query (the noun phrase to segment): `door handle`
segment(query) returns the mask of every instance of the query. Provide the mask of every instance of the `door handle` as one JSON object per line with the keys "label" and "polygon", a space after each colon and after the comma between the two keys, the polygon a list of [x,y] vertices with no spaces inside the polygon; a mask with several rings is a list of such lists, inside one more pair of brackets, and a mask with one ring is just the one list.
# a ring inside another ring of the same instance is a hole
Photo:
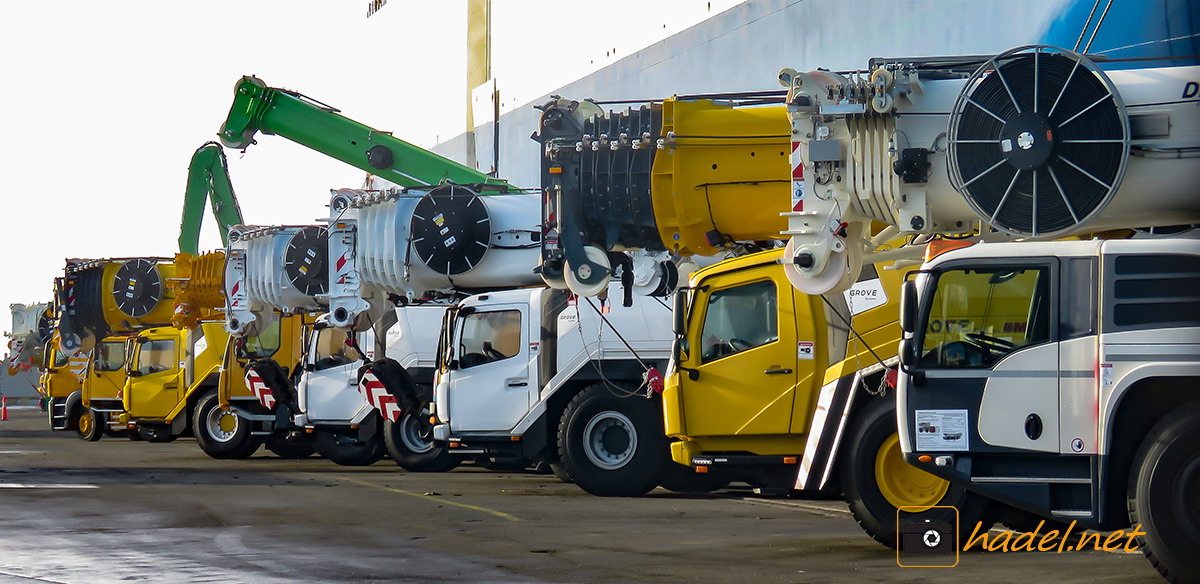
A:
{"label": "door handle", "polygon": [[524,387],[528,385],[528,382],[520,381],[522,382],[510,382],[506,385],[509,387]]}
{"label": "door handle", "polygon": [[168,384],[164,384],[163,388],[166,389],[176,389],[179,387],[179,383],[166,383]]}
{"label": "door handle", "polygon": [[781,368],[777,369],[768,369],[764,371],[764,374],[772,375],[779,374],[789,374],[793,373],[793,369],[787,368]]}

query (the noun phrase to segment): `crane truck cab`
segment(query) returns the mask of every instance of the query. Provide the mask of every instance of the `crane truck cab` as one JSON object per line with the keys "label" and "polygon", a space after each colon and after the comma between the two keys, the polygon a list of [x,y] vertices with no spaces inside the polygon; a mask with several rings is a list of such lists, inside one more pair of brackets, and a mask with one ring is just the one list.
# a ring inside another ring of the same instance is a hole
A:
{"label": "crane truck cab", "polygon": [[929,257],[916,278],[905,283],[901,323],[905,332],[901,352],[904,365],[898,392],[900,443],[907,461],[920,469],[1033,514],[1086,529],[1109,530],[1140,526],[1139,545],[1164,578],[1182,582],[1200,575],[1200,519],[1195,512],[1200,479],[1200,283],[1200,239],[1173,238],[975,245]]}
{"label": "crane truck cab", "polygon": [[132,333],[106,336],[91,350],[77,400],[67,398],[64,408],[67,413],[68,422],[84,441],[97,441],[106,433],[120,432],[126,430],[126,421],[120,417],[124,414],[123,395],[127,379],[126,364],[132,349]]}
{"label": "crane truck cab", "polygon": [[59,348],[56,333],[43,347],[42,358],[38,383],[38,392],[46,398],[48,419],[51,430],[77,430],[78,414],[72,410],[80,406],[81,392],[91,355],[80,352],[67,352]]}
{"label": "crane truck cab", "polygon": [[607,307],[602,300],[572,297],[567,291],[540,287],[479,294],[466,298],[447,313],[440,343],[436,383],[433,438],[453,453],[486,456],[496,460],[545,461],[589,493],[605,496],[640,496],[659,484],[669,454],[662,426],[661,399],[650,383],[666,365],[670,344],[670,309],[656,298],[637,297],[632,306]]}
{"label": "crane truck cab", "polygon": [[905,463],[897,441],[893,387],[900,331],[897,325],[900,283],[907,269],[897,269],[888,262],[869,266],[847,292],[811,297],[792,287],[781,264],[783,248],[721,262],[693,273],[686,288],[677,295],[675,352],[663,395],[665,424],[675,462],[709,473],[720,473],[772,492],[800,491],[834,495],[844,492],[856,519],[881,543],[895,546],[897,508],[908,506],[953,505],[977,520],[991,520],[992,508],[982,498]]}

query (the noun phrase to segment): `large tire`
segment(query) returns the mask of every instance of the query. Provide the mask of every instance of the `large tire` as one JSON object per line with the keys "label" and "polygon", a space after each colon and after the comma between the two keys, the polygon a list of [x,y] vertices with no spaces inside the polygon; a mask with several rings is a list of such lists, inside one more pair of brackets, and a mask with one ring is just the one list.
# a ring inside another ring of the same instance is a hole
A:
{"label": "large tire", "polygon": [[365,442],[356,442],[330,431],[317,430],[313,435],[315,439],[313,446],[317,452],[327,459],[341,466],[368,466],[385,457],[386,451],[383,441],[378,433],[373,436]]}
{"label": "large tire", "polygon": [[103,437],[105,423],[97,412],[82,405],[77,405],[74,409],[71,418],[73,424],[80,439],[85,441],[94,442],[99,440]]}
{"label": "large tire", "polygon": [[209,392],[199,399],[193,413],[192,425],[197,443],[206,454],[215,459],[245,459],[257,451],[262,442],[260,437],[252,435],[250,424],[232,412],[221,408],[219,404],[219,398],[215,392]]}
{"label": "large tire", "polygon": [[670,461],[665,461],[659,477],[659,486],[667,490],[678,493],[709,493],[728,486],[732,480],[727,473],[712,469],[706,473],[697,473],[692,467],[686,466]]}
{"label": "large tire", "polygon": [[270,438],[265,443],[266,449],[281,458],[286,459],[302,459],[310,457],[316,452],[311,442],[286,438]]}
{"label": "large tire", "polygon": [[897,547],[897,507],[952,506],[958,510],[960,550],[978,523],[980,532],[986,532],[995,521],[997,508],[991,500],[904,463],[898,439],[894,397],[873,399],[859,411],[847,434],[852,438],[839,456],[841,482],[845,497],[853,516],[868,535],[889,548]]}
{"label": "large tire", "polygon": [[421,424],[409,411],[405,411],[399,422],[394,423],[389,419],[384,421],[384,440],[388,454],[399,466],[410,472],[447,472],[457,467],[464,460],[461,456],[452,454],[446,444],[436,442],[422,432]]}
{"label": "large tire", "polygon": [[578,394],[567,404],[560,421],[557,438],[560,461],[576,484],[588,493],[599,496],[640,496],[657,486],[660,468],[668,456],[667,444],[662,425],[662,415],[655,403],[640,397],[616,397],[603,383],[588,387]]}
{"label": "large tire", "polygon": [[1200,523],[1200,433],[1200,401],[1192,401],[1174,410],[1164,417],[1150,430],[1136,454],[1130,474],[1127,500],[1131,526],[1141,525],[1146,535],[1137,537],[1138,544],[1149,561],[1168,582],[1179,584],[1200,582]]}
{"label": "large tire", "polygon": [[570,484],[574,483],[574,480],[569,471],[560,463],[550,463],[549,466],[551,471],[561,482]]}

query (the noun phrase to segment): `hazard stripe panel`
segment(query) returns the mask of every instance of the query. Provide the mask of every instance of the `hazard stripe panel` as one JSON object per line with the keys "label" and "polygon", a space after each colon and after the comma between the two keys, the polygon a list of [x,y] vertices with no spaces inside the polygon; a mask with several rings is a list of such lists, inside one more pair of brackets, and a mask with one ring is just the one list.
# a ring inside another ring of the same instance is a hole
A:
{"label": "hazard stripe panel", "polygon": [[274,409],[276,399],[272,391],[263,380],[253,369],[247,371],[245,378],[247,385],[259,402],[269,410]]}
{"label": "hazard stripe panel", "polygon": [[398,422],[403,413],[402,409],[398,403],[395,396],[388,392],[383,382],[371,371],[367,371],[363,376],[358,386],[358,390],[365,398],[370,406],[378,410],[385,419],[389,419],[395,423]]}

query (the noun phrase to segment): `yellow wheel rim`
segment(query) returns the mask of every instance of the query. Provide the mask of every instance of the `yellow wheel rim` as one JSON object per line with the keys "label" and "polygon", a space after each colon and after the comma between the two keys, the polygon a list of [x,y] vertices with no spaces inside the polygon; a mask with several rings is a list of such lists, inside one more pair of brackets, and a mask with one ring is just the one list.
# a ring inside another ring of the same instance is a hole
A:
{"label": "yellow wheel rim", "polygon": [[231,433],[237,430],[238,421],[236,416],[226,411],[223,411],[218,423],[219,428],[224,432]]}
{"label": "yellow wheel rim", "polygon": [[78,426],[80,433],[85,435],[90,433],[92,429],[92,421],[91,416],[86,412],[79,417],[78,422]]}
{"label": "yellow wheel rim", "polygon": [[[885,499],[896,508],[907,507],[930,507],[940,502],[949,489],[951,483],[910,465],[904,461],[900,446],[899,435],[894,433],[884,441],[877,453],[875,463],[875,474],[877,485]],[[907,509],[908,512],[919,512],[923,509]]]}

